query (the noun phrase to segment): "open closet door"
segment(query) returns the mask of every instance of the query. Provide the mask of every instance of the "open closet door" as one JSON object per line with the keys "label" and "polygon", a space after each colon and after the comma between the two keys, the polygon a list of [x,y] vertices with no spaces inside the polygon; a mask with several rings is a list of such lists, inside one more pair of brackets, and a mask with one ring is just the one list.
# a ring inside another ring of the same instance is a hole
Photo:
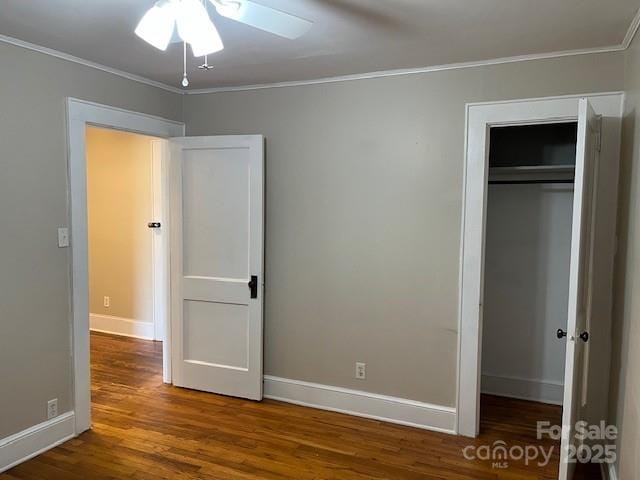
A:
{"label": "open closet door", "polygon": [[579,104],[579,112],[576,157],[570,268],[568,317],[566,337],[566,354],[562,426],[563,430],[559,480],[572,480],[576,464],[576,455],[580,455],[579,449],[580,445],[576,438],[576,422],[580,421],[583,408],[587,400],[584,395],[588,364],[588,350],[587,346],[591,312],[594,215],[594,208],[597,177],[600,137],[600,120],[595,114],[587,99],[580,99]]}
{"label": "open closet door", "polygon": [[264,175],[263,136],[186,137],[170,139],[171,227],[171,315],[173,384],[177,386],[256,400],[262,400],[263,366],[262,358],[263,332],[263,214]]}

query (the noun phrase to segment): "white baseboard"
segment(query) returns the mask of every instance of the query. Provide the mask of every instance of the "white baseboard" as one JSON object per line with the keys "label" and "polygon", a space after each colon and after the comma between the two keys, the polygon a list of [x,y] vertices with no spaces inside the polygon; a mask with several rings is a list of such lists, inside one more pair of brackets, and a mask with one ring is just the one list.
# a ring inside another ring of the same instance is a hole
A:
{"label": "white baseboard", "polygon": [[152,322],[145,322],[137,320],[107,315],[95,314],[90,314],[90,329],[93,331],[138,338],[154,340],[154,326]]}
{"label": "white baseboard", "polygon": [[67,412],[47,421],[29,428],[11,436],[0,440],[0,473],[5,471],[70,439],[75,436],[75,421],[73,412]]}
{"label": "white baseboard", "polygon": [[322,409],[430,430],[447,433],[454,434],[456,426],[456,409],[452,407],[439,406],[415,401],[360,391],[270,376],[264,376],[264,397],[304,406]]}
{"label": "white baseboard", "polygon": [[481,388],[482,393],[490,394],[519,399],[528,400],[558,405],[562,405],[564,392],[564,388],[562,382],[556,382],[521,378],[502,376],[491,374],[483,374]]}

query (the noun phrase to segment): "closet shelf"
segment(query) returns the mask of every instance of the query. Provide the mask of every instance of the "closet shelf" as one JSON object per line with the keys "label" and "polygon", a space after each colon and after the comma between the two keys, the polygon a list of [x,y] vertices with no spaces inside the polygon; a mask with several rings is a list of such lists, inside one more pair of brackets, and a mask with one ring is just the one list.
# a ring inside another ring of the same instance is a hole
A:
{"label": "closet shelf", "polygon": [[574,165],[542,165],[538,166],[491,167],[489,170],[489,184],[534,184],[557,183],[573,183],[574,179],[575,169]]}
{"label": "closet shelf", "polygon": [[489,171],[491,175],[527,174],[527,173],[534,174],[543,174],[547,173],[551,174],[558,173],[573,173],[575,169],[575,165],[538,165],[534,166],[524,166],[502,167],[490,167]]}

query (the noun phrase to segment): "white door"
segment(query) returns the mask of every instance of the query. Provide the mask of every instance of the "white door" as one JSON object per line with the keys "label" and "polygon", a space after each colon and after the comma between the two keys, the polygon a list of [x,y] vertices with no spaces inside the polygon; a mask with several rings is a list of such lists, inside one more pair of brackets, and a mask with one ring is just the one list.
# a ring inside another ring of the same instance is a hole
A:
{"label": "white door", "polygon": [[170,139],[171,217],[171,293],[172,363],[173,383],[177,386],[256,400],[262,399],[263,292],[264,160],[262,135],[245,136],[191,137]]}
{"label": "white door", "polygon": [[575,468],[576,454],[580,455],[575,426],[581,418],[581,411],[587,400],[584,395],[588,351],[587,346],[591,313],[593,246],[595,187],[597,180],[600,134],[600,122],[586,98],[579,101],[579,111],[572,230],[568,316],[566,339],[567,343],[566,354],[563,411],[563,435],[561,447],[560,480],[572,480]]}

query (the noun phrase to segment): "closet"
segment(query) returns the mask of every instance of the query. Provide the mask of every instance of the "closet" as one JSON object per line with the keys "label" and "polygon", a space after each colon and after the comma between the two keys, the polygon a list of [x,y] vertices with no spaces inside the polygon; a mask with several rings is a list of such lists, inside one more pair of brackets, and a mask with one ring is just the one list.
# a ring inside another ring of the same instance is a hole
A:
{"label": "closet", "polygon": [[566,332],[567,318],[574,174],[576,156],[577,122],[496,127],[490,129],[490,143],[485,255],[481,388],[483,393],[555,404],[562,404],[566,341],[558,339],[558,329]]}

